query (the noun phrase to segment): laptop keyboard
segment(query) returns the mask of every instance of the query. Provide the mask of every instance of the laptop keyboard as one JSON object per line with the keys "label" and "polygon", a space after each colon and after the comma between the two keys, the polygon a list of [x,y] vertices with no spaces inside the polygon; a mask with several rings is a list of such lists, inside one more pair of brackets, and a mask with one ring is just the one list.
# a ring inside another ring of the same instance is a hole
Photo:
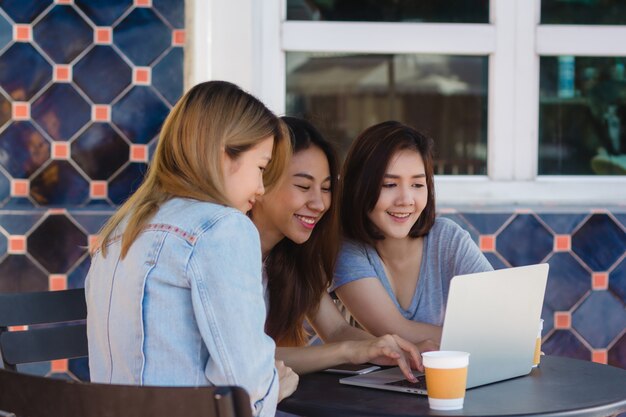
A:
{"label": "laptop keyboard", "polygon": [[387,383],[384,384],[386,385],[390,385],[395,386],[406,387],[410,388],[426,390],[426,384],[425,375],[421,375],[416,377],[418,381],[414,383],[407,380],[406,379]]}

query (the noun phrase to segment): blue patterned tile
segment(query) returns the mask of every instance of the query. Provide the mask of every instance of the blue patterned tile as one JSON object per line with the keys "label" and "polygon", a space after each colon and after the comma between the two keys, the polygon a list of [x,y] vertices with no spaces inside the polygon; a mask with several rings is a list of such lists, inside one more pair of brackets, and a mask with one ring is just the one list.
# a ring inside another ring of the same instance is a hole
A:
{"label": "blue patterned tile", "polygon": [[12,116],[12,105],[10,101],[0,92],[0,129],[10,120]]}
{"label": "blue patterned tile", "polygon": [[109,182],[109,197],[113,202],[113,203],[118,205],[123,203],[140,185],[147,170],[147,165],[142,163],[130,163],[125,169]]}
{"label": "blue patterned tile", "polygon": [[94,123],[79,136],[76,140],[72,142],[71,149],[72,158],[91,179],[98,180],[106,180],[128,161],[129,153],[129,146],[119,134],[107,123]]}
{"label": "blue patterned tile", "polygon": [[87,252],[87,236],[73,223],[65,216],[65,215],[62,214],[58,215],[50,215],[27,237],[27,245],[29,254],[35,258],[48,272],[64,274]]}
{"label": "blue patterned tile", "polygon": [[443,213],[438,215],[439,217],[448,218],[456,223],[469,233],[474,242],[478,244],[479,234],[472,224],[469,223],[464,217],[457,213]]}
{"label": "blue patterned tile", "polygon": [[3,209],[26,210],[24,209],[34,209],[35,207],[34,203],[28,198],[24,197],[15,197],[10,199],[5,204]]}
{"label": "blue patterned tile", "polygon": [[153,0],[153,5],[167,20],[174,28],[184,28],[184,2],[177,0]]}
{"label": "blue patterned tile", "polygon": [[72,271],[68,276],[68,289],[79,288],[83,288],[85,279],[91,263],[91,258],[87,254]]}
{"label": "blue patterned tile", "polygon": [[619,300],[609,291],[593,291],[572,314],[572,326],[594,348],[606,348],[626,327],[626,310],[623,303]]}
{"label": "blue patterned tile", "polygon": [[73,60],[93,42],[93,30],[71,6],[67,6],[57,5],[41,20],[33,27],[33,36],[38,45],[57,63],[69,64]]}
{"label": "blue patterned tile", "polygon": [[540,213],[539,216],[556,234],[571,234],[576,228],[585,218],[588,214],[584,213],[575,214],[567,213]]}
{"label": "blue patterned tile", "polygon": [[142,144],[146,144],[152,140],[158,133],[164,120],[170,110],[166,105],[154,92],[150,87],[134,87],[121,99],[113,106],[112,113],[112,121],[118,126],[131,142]]}
{"label": "blue patterned tile", "polygon": [[128,10],[133,4],[133,0],[74,0],[75,4],[98,26],[110,26]]}
{"label": "blue patterned tile", "polygon": [[544,321],[543,323],[542,340],[547,340],[547,336],[554,326],[554,315],[555,311],[546,304],[544,304],[541,313],[541,317]]}
{"label": "blue patterned tile", "polygon": [[585,223],[572,237],[572,250],[594,271],[607,271],[618,259],[626,250],[626,234],[607,214],[593,214]]}
{"label": "blue patterned tile", "polygon": [[96,103],[109,103],[121,93],[132,82],[132,69],[119,55],[111,46],[97,45],[76,63],[73,70],[73,81]]}
{"label": "blue patterned tile", "polygon": [[4,48],[8,43],[12,41],[13,34],[12,33],[12,25],[4,17],[4,16],[0,14],[0,50]]}
{"label": "blue patterned tile", "polygon": [[0,233],[0,258],[5,257],[3,256],[7,253],[8,245],[8,240],[4,234]]}
{"label": "blue patterned tile", "polygon": [[0,262],[0,292],[10,293],[21,292],[48,291],[48,276],[30,260],[24,255],[9,255]]}
{"label": "blue patterned tile", "polygon": [[496,253],[490,252],[483,252],[484,255],[490,263],[494,269],[498,269],[509,268],[510,266],[509,264]]}
{"label": "blue patterned tile", "polygon": [[613,213],[614,217],[619,221],[624,228],[626,228],[626,213]]}
{"label": "blue patterned tile", "polygon": [[11,18],[16,23],[30,23],[43,11],[52,3],[52,0],[39,0],[35,1],[15,0],[5,0],[1,2],[0,6]]}
{"label": "blue patterned tile", "polygon": [[45,206],[51,205],[55,206],[72,205],[78,205],[84,203],[89,197],[89,185],[88,181],[84,179],[68,161],[53,161],[31,181],[31,196],[35,199],[38,204]]}
{"label": "blue patterned tile", "polygon": [[50,371],[50,362],[33,362],[35,363],[30,363],[17,365],[17,370],[22,373],[33,375],[46,376]]}
{"label": "blue patterned tile", "polygon": [[152,84],[168,101],[173,106],[181,96],[183,89],[183,48],[174,48],[153,67],[152,74]]}
{"label": "blue patterned tile", "polygon": [[549,355],[562,356],[584,360],[591,360],[591,353],[577,337],[569,331],[565,330],[556,330],[542,345],[542,351]]}
{"label": "blue patterned tile", "polygon": [[615,293],[622,301],[626,306],[626,259],[625,257],[615,269],[613,269],[609,275],[609,289]]}
{"label": "blue patterned tile", "polygon": [[15,101],[27,101],[52,79],[52,67],[30,44],[21,42],[14,44],[0,56],[0,84],[4,89]]}
{"label": "blue patterned tile", "polygon": [[[0,204],[3,204],[5,201],[10,195],[10,181],[0,170]],[[1,158],[1,153],[0,156]]]}
{"label": "blue patterned tile", "polygon": [[114,28],[113,35],[114,44],[136,65],[141,66],[148,66],[170,46],[172,42],[172,32],[156,14],[149,8],[136,8],[120,23]]}
{"label": "blue patterned tile", "polygon": [[79,380],[85,382],[90,382],[90,375],[88,363],[88,358],[75,358],[68,361],[68,368],[71,373]]}
{"label": "blue patterned tile", "polygon": [[53,84],[50,88],[43,93],[32,105],[32,117],[50,136],[56,140],[68,140],[91,119],[91,107],[73,87],[69,84]]}
{"label": "blue patterned tile", "polygon": [[0,133],[0,164],[15,178],[27,178],[36,170],[48,160],[50,156],[50,143],[28,122],[16,122]]}
{"label": "blue patterned tile", "polygon": [[503,231],[498,234],[496,241],[496,250],[513,266],[520,266],[539,263],[552,251],[554,238],[552,233],[546,230],[544,226],[531,214],[518,214],[506,227]]}
{"label": "blue patterned tile", "polygon": [[11,211],[0,211],[0,223],[9,234],[16,235],[26,235],[41,218],[45,213],[42,211],[24,210],[18,213]]}
{"label": "blue patterned tile", "polygon": [[626,369],[626,332],[611,348],[608,352],[608,365],[614,366]]}
{"label": "blue patterned tile", "polygon": [[495,234],[502,226],[505,223],[511,218],[512,214],[510,213],[485,213],[463,212],[462,215],[466,220],[476,228],[480,234]]}
{"label": "blue patterned tile", "polygon": [[108,201],[108,199],[92,199],[85,204],[80,207],[84,208],[87,208],[95,210],[109,210],[112,208],[116,207],[113,203]]}
{"label": "blue patterned tile", "polygon": [[110,217],[113,213],[113,211],[101,212],[103,211],[83,210],[73,210],[69,212],[73,218],[79,224],[90,234],[94,235],[98,233],[104,224]]}
{"label": "blue patterned tile", "polygon": [[569,311],[585,294],[591,290],[591,275],[570,253],[564,252],[559,252],[552,255],[547,261],[550,266],[544,302],[545,305],[556,311]]}

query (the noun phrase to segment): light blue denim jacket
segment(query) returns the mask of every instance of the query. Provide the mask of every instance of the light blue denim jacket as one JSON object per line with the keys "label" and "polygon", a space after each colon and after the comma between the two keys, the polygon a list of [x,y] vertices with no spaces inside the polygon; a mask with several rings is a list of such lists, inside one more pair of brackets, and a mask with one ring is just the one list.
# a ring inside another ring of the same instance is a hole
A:
{"label": "light blue denim jacket", "polygon": [[274,364],[275,343],[263,332],[266,313],[263,297],[259,235],[253,223],[241,212],[224,206],[176,197],[163,205],[135,241],[124,259],[120,260],[121,238],[115,235],[108,245],[106,258],[99,251],[95,253],[86,279],[87,319],[90,373],[93,382],[144,385],[200,386],[205,385],[239,385],[250,394],[254,415],[274,416],[278,392],[278,378]]}

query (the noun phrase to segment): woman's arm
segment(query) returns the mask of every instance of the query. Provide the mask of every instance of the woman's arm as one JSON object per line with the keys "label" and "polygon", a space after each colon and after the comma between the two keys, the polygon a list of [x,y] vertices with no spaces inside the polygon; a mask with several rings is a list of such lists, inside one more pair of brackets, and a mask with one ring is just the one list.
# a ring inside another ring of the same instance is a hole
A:
{"label": "woman's arm", "polygon": [[381,336],[385,334],[396,334],[407,340],[417,344],[430,340],[439,345],[441,338],[441,327],[406,319],[401,314],[378,279],[373,277],[355,280],[339,287],[335,290],[338,296],[354,317],[366,330],[377,336]]}
{"label": "woman's arm", "polygon": [[346,322],[328,294],[323,294],[317,313],[310,320],[313,327],[323,340],[331,342],[322,345],[286,348],[277,348],[276,357],[298,373],[306,373],[322,370],[343,363],[363,363],[371,361],[387,365],[398,365],[409,379],[413,378],[410,368],[411,363],[415,369],[422,369],[418,349],[412,344],[397,336],[387,335],[377,338],[362,330],[352,327]]}

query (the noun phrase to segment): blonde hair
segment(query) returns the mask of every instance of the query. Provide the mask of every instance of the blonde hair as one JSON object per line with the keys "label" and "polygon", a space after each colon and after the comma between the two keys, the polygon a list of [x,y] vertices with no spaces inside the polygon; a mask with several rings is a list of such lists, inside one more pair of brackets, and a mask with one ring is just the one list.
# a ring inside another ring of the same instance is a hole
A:
{"label": "blonde hair", "polygon": [[221,167],[222,150],[233,160],[269,136],[274,138],[272,158],[264,173],[264,186],[269,189],[278,182],[288,162],[291,150],[288,132],[283,122],[278,118],[261,102],[232,83],[221,81],[209,81],[195,86],[178,101],[164,122],[154,156],[142,184],[108,221],[101,230],[98,246],[106,257],[106,245],[113,238],[113,234],[124,219],[129,218],[122,235],[121,257],[124,258],[132,244],[161,204],[174,197],[181,197],[227,205],[231,205],[224,192],[224,179]]}

